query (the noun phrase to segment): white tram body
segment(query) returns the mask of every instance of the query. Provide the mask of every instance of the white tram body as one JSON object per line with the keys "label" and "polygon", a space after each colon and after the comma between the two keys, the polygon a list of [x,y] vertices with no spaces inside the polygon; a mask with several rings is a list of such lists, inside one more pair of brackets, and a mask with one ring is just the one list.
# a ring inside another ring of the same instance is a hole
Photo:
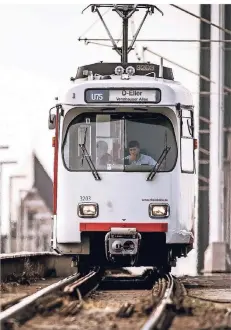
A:
{"label": "white tram body", "polygon": [[[173,80],[171,69],[152,64],[95,63],[91,65],[79,68],[76,79],[56,106],[56,113],[49,116],[50,128],[55,128],[54,199],[55,206],[52,248],[60,253],[76,257],[79,265],[152,266],[168,268],[176,265],[176,258],[187,255],[193,246],[194,206],[195,142],[194,136],[193,103],[191,93],[179,83]],[[146,155],[157,161],[156,165],[145,163],[134,164],[129,158],[129,145],[130,141],[138,141],[139,156]],[[98,149],[101,142],[107,146],[105,162],[100,162],[103,151]],[[162,77],[158,78],[158,70],[162,72]]]}

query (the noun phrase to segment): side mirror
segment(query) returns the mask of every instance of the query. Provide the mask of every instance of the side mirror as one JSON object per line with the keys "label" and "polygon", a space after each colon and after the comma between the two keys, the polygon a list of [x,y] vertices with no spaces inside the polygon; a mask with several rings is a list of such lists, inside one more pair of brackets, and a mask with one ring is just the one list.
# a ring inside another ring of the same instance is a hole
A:
{"label": "side mirror", "polygon": [[56,119],[56,114],[50,114],[48,120],[48,128],[51,130],[55,129]]}

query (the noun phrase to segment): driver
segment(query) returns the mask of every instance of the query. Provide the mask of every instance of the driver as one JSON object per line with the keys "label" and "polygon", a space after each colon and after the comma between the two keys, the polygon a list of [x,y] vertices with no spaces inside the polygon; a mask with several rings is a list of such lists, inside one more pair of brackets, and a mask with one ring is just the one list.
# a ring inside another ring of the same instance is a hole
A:
{"label": "driver", "polygon": [[156,165],[157,162],[151,157],[140,153],[140,146],[138,141],[130,141],[128,145],[130,155],[126,157],[125,158],[125,159],[129,159],[129,164],[136,165],[149,165],[153,166]]}

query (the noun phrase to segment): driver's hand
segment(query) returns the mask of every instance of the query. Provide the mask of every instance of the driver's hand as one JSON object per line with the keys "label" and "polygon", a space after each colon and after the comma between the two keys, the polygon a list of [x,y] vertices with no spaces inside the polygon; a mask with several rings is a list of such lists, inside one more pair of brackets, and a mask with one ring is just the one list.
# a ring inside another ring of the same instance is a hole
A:
{"label": "driver's hand", "polygon": [[135,154],[131,154],[130,157],[131,162],[132,161],[136,160],[136,155]]}

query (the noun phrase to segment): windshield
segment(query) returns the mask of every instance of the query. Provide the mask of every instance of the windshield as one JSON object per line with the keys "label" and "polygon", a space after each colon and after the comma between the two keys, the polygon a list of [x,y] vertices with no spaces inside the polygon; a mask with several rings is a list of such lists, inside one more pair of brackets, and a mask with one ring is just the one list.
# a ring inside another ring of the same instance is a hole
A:
{"label": "windshield", "polygon": [[84,143],[85,148],[97,171],[140,171],[149,172],[157,162],[166,147],[170,149],[157,172],[165,171],[167,172],[173,170],[177,159],[177,148],[175,136],[172,124],[168,118],[162,114],[146,113],[95,113],[83,113],[74,118],[68,127],[64,138],[63,147],[63,160],[66,168],[71,171],[90,171],[86,157],[83,153],[80,146]]}

